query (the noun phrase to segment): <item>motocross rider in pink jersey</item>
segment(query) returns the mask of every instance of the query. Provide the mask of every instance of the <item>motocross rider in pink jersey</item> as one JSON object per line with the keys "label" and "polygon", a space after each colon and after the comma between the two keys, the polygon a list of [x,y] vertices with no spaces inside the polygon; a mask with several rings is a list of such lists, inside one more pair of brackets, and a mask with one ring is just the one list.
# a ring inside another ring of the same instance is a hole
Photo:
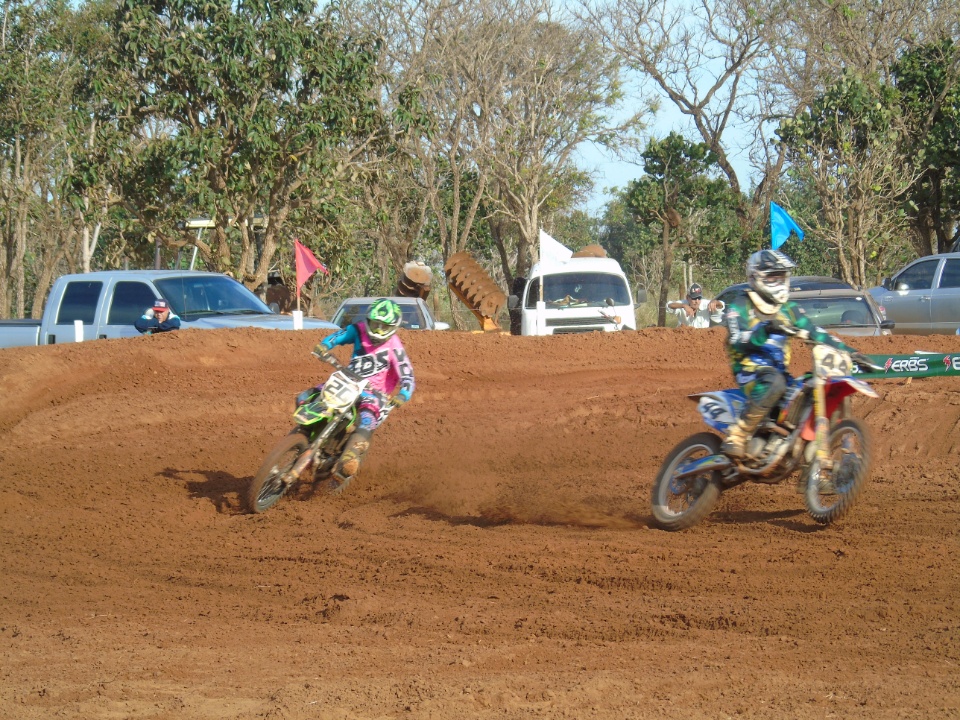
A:
{"label": "motocross rider in pink jersey", "polygon": [[401,323],[402,314],[399,306],[391,300],[382,298],[372,304],[364,321],[357,322],[325,338],[316,347],[314,352],[322,358],[328,357],[334,347],[353,343],[353,355],[348,369],[369,381],[358,402],[358,421],[332,474],[339,483],[338,490],[343,490],[356,474],[363,457],[369,449],[372,433],[381,422],[383,409],[388,402],[397,406],[409,402],[415,387],[413,370],[402,342],[395,334]]}

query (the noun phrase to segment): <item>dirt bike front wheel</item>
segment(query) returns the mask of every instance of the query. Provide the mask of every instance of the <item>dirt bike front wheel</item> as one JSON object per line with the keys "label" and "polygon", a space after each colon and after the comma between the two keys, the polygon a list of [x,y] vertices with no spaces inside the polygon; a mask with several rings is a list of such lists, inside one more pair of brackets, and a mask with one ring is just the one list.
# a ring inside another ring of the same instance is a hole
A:
{"label": "dirt bike front wheel", "polygon": [[852,507],[858,496],[869,473],[871,457],[869,436],[865,425],[857,419],[847,418],[830,429],[828,451],[832,466],[830,470],[822,469],[818,460],[815,456],[805,471],[802,480],[805,490],[805,499],[809,515],[819,524],[827,525],[843,517]]}
{"label": "dirt bike front wheel", "polygon": [[721,493],[720,480],[716,471],[709,470],[679,479],[675,475],[684,466],[694,461],[710,456],[719,454],[722,441],[718,436],[712,433],[705,432],[696,434],[680,442],[666,457],[656,477],[652,491],[651,508],[656,525],[665,530],[675,531],[688,528],[700,522],[713,508]]}
{"label": "dirt bike front wheel", "polygon": [[246,505],[251,513],[262,513],[274,506],[295,483],[285,482],[284,477],[309,446],[309,439],[298,430],[289,434],[276,443],[267,456],[248,488],[246,496]]}

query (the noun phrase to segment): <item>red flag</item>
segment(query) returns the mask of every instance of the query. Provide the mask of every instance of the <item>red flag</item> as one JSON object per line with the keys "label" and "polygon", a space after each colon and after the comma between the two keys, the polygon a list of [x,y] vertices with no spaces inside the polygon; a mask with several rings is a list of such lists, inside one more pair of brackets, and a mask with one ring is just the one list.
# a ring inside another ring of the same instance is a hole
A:
{"label": "red flag", "polygon": [[295,240],[296,278],[298,291],[307,280],[318,270],[328,274],[327,268],[321,263],[317,259],[309,249],[297,240]]}

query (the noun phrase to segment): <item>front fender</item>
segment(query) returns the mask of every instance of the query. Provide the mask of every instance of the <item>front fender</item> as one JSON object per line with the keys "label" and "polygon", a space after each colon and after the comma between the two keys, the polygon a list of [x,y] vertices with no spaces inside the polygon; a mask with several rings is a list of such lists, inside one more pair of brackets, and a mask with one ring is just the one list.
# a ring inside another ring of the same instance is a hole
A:
{"label": "front fender", "polygon": [[[341,416],[340,412],[330,410],[324,402],[318,400],[298,407],[294,413],[293,420],[297,425],[304,427],[308,427],[324,420],[332,421]],[[350,408],[350,413],[355,413],[355,408]]]}
{"label": "front fender", "polygon": [[716,471],[725,470],[733,466],[730,459],[723,455],[709,455],[678,467],[674,474],[674,479],[681,479],[703,473],[705,471]]}
{"label": "front fender", "polygon": [[[828,380],[825,390],[826,402],[826,415],[828,419],[839,408],[846,397],[859,393],[875,398],[880,396],[864,381],[850,377],[842,377]],[[816,418],[814,413],[810,413],[801,433],[801,437],[808,442],[815,438],[815,424]]]}

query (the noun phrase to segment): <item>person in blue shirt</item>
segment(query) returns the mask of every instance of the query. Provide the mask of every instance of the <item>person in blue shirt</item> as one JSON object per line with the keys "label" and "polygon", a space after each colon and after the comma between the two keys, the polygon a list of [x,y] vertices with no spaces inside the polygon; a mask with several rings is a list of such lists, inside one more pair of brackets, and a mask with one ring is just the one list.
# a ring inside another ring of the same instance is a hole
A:
{"label": "person in blue shirt", "polygon": [[140,333],[148,335],[176,330],[181,327],[181,320],[170,308],[168,301],[161,299],[157,299],[151,308],[147,309],[142,316],[135,321],[134,325]]}

